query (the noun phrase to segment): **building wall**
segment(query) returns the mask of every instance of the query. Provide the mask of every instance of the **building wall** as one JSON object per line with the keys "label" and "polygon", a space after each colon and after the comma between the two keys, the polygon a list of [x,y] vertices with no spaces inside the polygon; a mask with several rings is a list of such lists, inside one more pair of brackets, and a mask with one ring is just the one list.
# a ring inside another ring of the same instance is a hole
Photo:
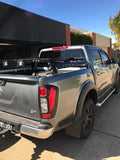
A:
{"label": "building wall", "polygon": [[108,47],[96,46],[100,48],[102,48],[107,54],[108,52]]}
{"label": "building wall", "polygon": [[105,36],[92,32],[86,34],[90,35],[93,39],[93,45],[103,49],[109,56],[111,59],[112,55],[112,47],[111,38],[109,38]]}
{"label": "building wall", "polygon": [[112,57],[112,47],[111,38],[109,38],[99,34],[96,34],[96,46],[97,46],[103,49],[104,51],[105,49],[105,52],[110,56],[108,57]]}
{"label": "building wall", "polygon": [[68,25],[64,26],[66,27],[66,45],[69,46],[71,45],[71,39],[70,30],[70,26]]}
{"label": "building wall", "polygon": [[96,33],[92,32],[88,33],[85,33],[88,35],[92,37],[93,41],[93,45],[96,46]]}
{"label": "building wall", "polygon": [[69,28],[71,29],[70,30],[73,32],[85,33],[89,33],[88,32],[79,28],[73,26]]}
{"label": "building wall", "polygon": [[110,38],[104,36],[99,34],[96,34],[96,46],[99,46],[97,45],[104,47],[110,47]]}
{"label": "building wall", "polygon": [[0,2],[0,22],[3,22],[1,23],[0,24],[0,43],[9,42],[13,43],[26,44],[49,44],[54,46],[59,45],[65,45],[66,43],[66,24],[47,18],[44,17],[33,13],[16,7]]}

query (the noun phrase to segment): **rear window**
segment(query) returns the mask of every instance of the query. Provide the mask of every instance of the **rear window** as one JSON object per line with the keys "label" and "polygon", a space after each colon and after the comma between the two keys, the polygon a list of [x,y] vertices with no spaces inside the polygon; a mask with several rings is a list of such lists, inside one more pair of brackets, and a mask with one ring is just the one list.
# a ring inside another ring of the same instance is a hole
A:
{"label": "rear window", "polygon": [[41,52],[40,58],[51,58],[55,60],[64,60],[74,58],[79,58],[77,57],[82,58],[84,59],[85,57],[84,53],[82,49],[70,49],[72,50],[69,49],[67,50],[55,50],[49,51]]}

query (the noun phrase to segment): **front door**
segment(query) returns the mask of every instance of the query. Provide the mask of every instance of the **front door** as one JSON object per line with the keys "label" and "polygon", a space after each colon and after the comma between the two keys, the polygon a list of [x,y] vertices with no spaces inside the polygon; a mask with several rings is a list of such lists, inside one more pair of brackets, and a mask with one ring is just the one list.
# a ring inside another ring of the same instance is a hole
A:
{"label": "front door", "polygon": [[92,54],[92,63],[95,75],[96,85],[98,89],[98,96],[101,97],[103,96],[104,92],[108,87],[108,77],[107,77],[109,73],[108,73],[107,69],[104,68],[104,66],[99,50],[95,49],[92,49],[91,56]]}
{"label": "front door", "polygon": [[110,89],[112,86],[113,81],[112,83],[113,79],[112,81],[113,75],[113,68],[111,64],[111,62],[107,54],[102,50],[100,50],[100,54],[102,59],[103,67],[103,69],[105,73],[105,78],[107,82],[107,85],[105,89],[106,91]]}

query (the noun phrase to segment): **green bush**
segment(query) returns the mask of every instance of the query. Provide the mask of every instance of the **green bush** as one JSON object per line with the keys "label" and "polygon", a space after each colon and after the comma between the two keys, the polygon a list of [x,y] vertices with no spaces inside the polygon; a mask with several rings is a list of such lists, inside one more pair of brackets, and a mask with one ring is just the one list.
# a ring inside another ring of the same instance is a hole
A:
{"label": "green bush", "polygon": [[71,45],[92,45],[93,43],[92,37],[88,35],[79,33],[80,32],[71,32]]}

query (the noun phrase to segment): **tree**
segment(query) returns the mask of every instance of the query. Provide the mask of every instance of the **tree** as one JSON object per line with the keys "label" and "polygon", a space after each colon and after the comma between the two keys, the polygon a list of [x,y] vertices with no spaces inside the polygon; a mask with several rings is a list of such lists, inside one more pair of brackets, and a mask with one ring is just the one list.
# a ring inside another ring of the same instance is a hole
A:
{"label": "tree", "polygon": [[110,16],[108,25],[110,28],[112,32],[115,36],[116,40],[115,46],[118,47],[120,47],[120,12],[119,10],[118,14],[116,14],[112,19],[112,16]]}

